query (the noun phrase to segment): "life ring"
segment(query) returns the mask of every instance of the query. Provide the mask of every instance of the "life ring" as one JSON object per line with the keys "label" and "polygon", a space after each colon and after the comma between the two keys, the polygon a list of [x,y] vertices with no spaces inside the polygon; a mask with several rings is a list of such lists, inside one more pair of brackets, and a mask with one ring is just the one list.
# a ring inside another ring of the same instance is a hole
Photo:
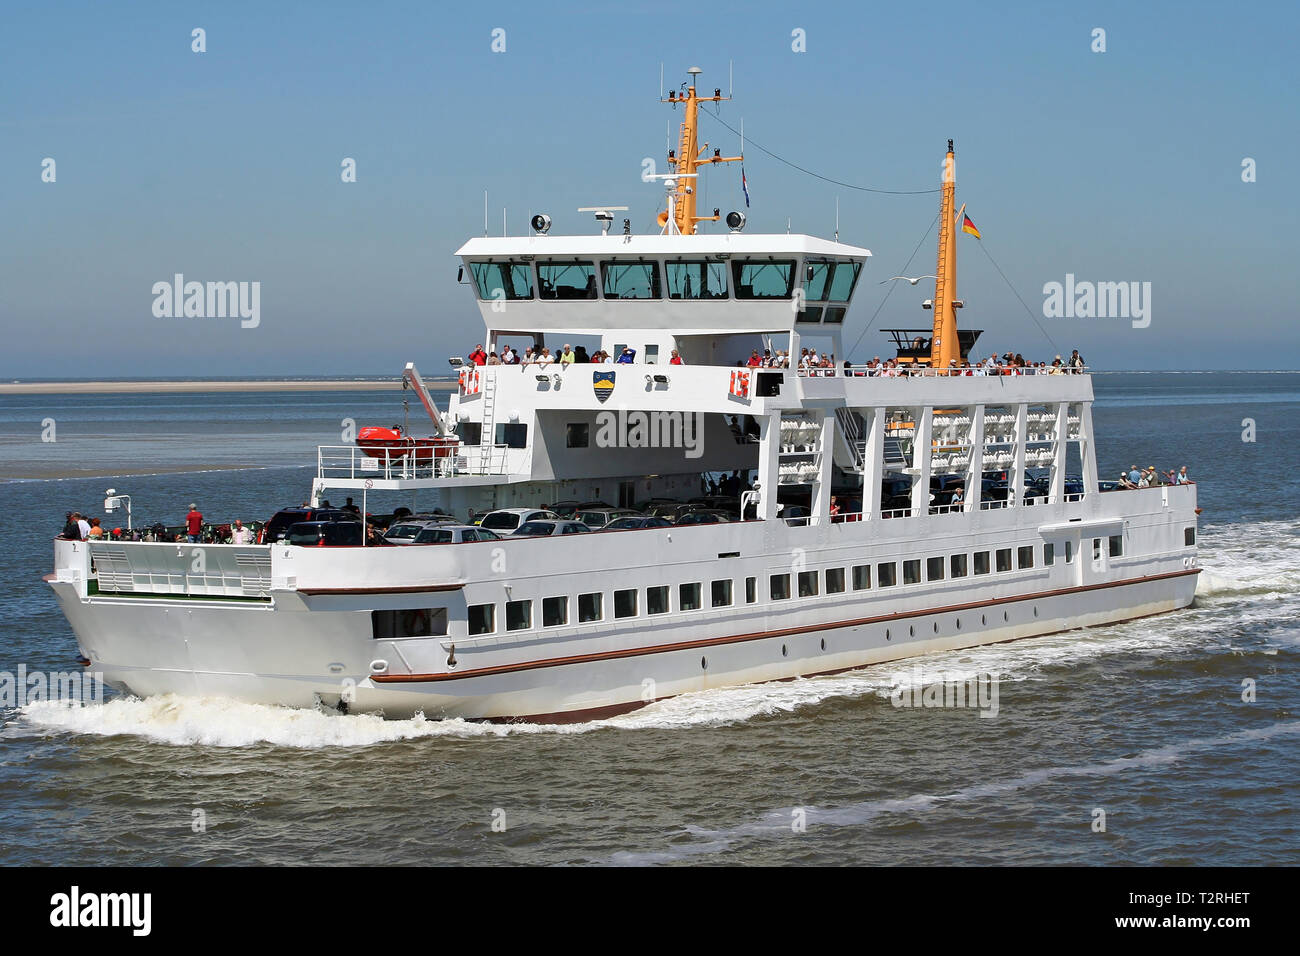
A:
{"label": "life ring", "polygon": [[746,370],[736,370],[731,373],[731,381],[730,394],[737,397],[744,398],[748,397],[750,382],[750,373]]}
{"label": "life ring", "polygon": [[477,366],[467,366],[461,368],[459,375],[459,383],[462,394],[468,395],[478,393],[480,389],[480,378]]}
{"label": "life ring", "polygon": [[428,636],[430,632],[430,615],[428,609],[419,608],[405,611],[403,617],[405,636]]}

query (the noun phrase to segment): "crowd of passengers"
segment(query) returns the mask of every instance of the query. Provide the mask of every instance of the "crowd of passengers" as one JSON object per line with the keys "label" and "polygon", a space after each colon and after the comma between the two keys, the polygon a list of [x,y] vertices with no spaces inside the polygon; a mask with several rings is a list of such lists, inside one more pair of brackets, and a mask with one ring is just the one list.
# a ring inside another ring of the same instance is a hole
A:
{"label": "crowd of passengers", "polygon": [[[503,345],[500,352],[485,352],[483,345],[479,343],[466,359],[471,365],[480,366],[517,365],[521,366],[558,364],[564,366],[575,364],[633,364],[636,360],[636,350],[629,347],[623,348],[618,356],[614,357],[604,350],[589,354],[583,346],[572,347],[569,343],[553,354],[549,348],[528,346],[522,354],[508,344]],[[668,364],[673,365],[685,364],[678,350],[672,349]]]}
{"label": "crowd of passengers", "polygon": [[[865,377],[906,377],[924,369],[924,374],[934,374],[929,363],[922,360],[910,363],[876,356],[862,366],[854,366],[846,359],[838,363],[833,353],[819,353],[816,348],[803,347],[797,360],[787,350],[753,349],[748,360],[736,360],[737,367],[787,369],[794,368],[806,375]],[[567,343],[553,355],[548,347],[529,347],[521,354],[506,343],[499,352],[487,352],[480,343],[469,354],[467,361],[476,366],[520,365],[633,364],[636,360],[636,350],[625,346],[616,358],[603,350],[588,354],[583,346],[574,347]],[[1005,352],[1000,356],[993,354],[983,361],[951,360],[947,374],[967,376],[1082,373],[1087,366],[1076,348],[1067,360],[1058,353],[1051,362],[1030,362],[1020,353]],[[668,365],[686,364],[679,351],[673,348]],[[929,343],[919,339],[912,343],[918,350]]]}
{"label": "crowd of passengers", "polygon": [[127,528],[119,527],[106,528],[103,519],[77,511],[66,512],[65,523],[58,537],[65,540],[86,541],[128,541],[218,544],[254,544],[257,540],[264,522],[252,521],[247,524],[237,518],[230,522],[214,524],[206,521],[196,504],[192,503],[181,525],[169,525],[159,522]]}
{"label": "crowd of passengers", "polygon": [[1160,473],[1153,464],[1146,469],[1139,469],[1137,465],[1132,465],[1129,471],[1120,473],[1116,486],[1120,489],[1133,489],[1173,485],[1183,485],[1192,483],[1187,471],[1187,466],[1182,466],[1176,473],[1172,468]]}

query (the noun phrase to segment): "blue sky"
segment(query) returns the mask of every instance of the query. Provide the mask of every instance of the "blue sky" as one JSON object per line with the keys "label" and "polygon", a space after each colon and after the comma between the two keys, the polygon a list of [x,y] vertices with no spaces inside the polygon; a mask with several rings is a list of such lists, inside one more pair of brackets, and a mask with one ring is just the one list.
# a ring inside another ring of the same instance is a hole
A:
{"label": "blue sky", "polygon": [[[717,3],[443,5],[427,3],[110,3],[7,5],[0,20],[0,321],[9,346],[0,357],[0,378],[46,376],[397,373],[408,358],[434,370],[481,338],[477,307],[456,279],[455,247],[482,230],[483,189],[490,191],[490,230],[523,233],[528,210],[549,212],[559,233],[593,229],[579,205],[627,204],[635,230],[649,231],[661,190],[640,180],[642,158],[663,156],[666,125],[681,117],[657,102],[660,63],[673,86],[698,64],[703,88],[727,87],[728,62],[735,62],[735,97],[721,117],[773,152],[833,179],[894,190],[936,187],[945,140],[956,139],[958,192],[995,258],[1048,334],[1037,327],[970,236],[958,245],[964,323],[987,330],[980,345],[1042,359],[1077,346],[1094,366],[1117,368],[1299,368],[1300,343],[1293,241],[1297,102],[1297,67],[1285,44],[1300,24],[1296,5],[960,3],[914,5]],[[749,232],[793,230],[831,236],[838,196],[842,237],[875,253],[846,326],[846,343],[857,339],[888,287],[937,213],[937,196],[883,196],[830,185],[784,166],[750,146],[745,165],[752,197]],[[242,330],[236,320],[154,318],[152,285],[180,271],[189,279],[261,281],[261,326]],[[1042,285],[1070,274],[1080,280],[1152,282],[1152,325],[1140,330],[1124,319],[1044,319]],[[874,327],[925,325],[920,289],[895,288]],[[737,168],[708,170],[701,206],[742,207]],[[735,135],[705,118],[702,136],[728,153],[739,147]],[[933,234],[912,263],[913,276],[934,270]],[[853,357],[884,353],[884,337],[869,331]],[[357,183],[340,182],[342,158],[357,159]],[[206,30],[207,53],[191,52],[192,28]],[[41,182],[43,158],[56,159],[57,182]],[[1257,161],[1257,182],[1241,181],[1243,158]],[[506,53],[492,53],[492,29],[505,29]],[[1095,27],[1106,29],[1106,53],[1090,50]],[[792,52],[792,30],[806,31],[806,52]]]}

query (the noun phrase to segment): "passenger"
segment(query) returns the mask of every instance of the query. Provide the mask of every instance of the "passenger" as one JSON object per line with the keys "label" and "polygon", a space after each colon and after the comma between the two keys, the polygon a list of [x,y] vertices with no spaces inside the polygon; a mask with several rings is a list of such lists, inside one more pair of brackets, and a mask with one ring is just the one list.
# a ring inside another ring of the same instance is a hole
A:
{"label": "passenger", "polygon": [[535,357],[535,364],[546,366],[554,364],[555,360],[548,348],[544,347],[541,350],[541,354]]}
{"label": "passenger", "polygon": [[1175,483],[1178,484],[1190,484],[1191,482],[1187,472],[1187,468],[1184,464],[1179,471]]}
{"label": "passenger", "polygon": [[483,366],[487,364],[487,354],[484,350],[482,344],[478,344],[468,357],[469,361],[478,366]]}
{"label": "passenger", "polygon": [[518,355],[509,345],[505,345],[502,350],[501,357],[501,363],[504,365],[513,365],[517,364],[519,360]]}
{"label": "passenger", "polygon": [[756,368],[761,366],[762,360],[757,350],[752,350],[751,355],[746,363],[747,367],[752,368]]}
{"label": "passenger", "polygon": [[101,540],[105,537],[105,533],[101,525],[101,520],[98,518],[91,518],[89,524],[91,526],[86,540]]}
{"label": "passenger", "polygon": [[1130,490],[1137,487],[1135,483],[1131,481],[1127,473],[1121,471],[1119,478],[1119,485],[1121,489]]}
{"label": "passenger", "polygon": [[80,534],[80,540],[89,540],[90,525],[86,517],[80,513],[76,513]]}
{"label": "passenger", "polygon": [[832,496],[830,500],[829,513],[832,521],[834,522],[838,517],[840,513],[840,509],[838,504],[838,500],[836,496]]}
{"label": "passenger", "polygon": [[502,364],[502,362],[496,351],[489,354],[486,364],[489,366],[498,366]]}
{"label": "passenger", "polygon": [[679,366],[684,364],[679,352],[677,349],[672,349],[669,364]]}
{"label": "passenger", "polygon": [[584,364],[589,363],[593,361],[586,351],[584,346],[579,345],[575,347],[574,351],[575,357],[575,362]]}
{"label": "passenger", "polygon": [[66,513],[65,524],[60,536],[64,539],[71,540],[82,540],[76,512],[70,511]]}
{"label": "passenger", "polygon": [[1128,479],[1133,487],[1137,487],[1142,476],[1142,474],[1139,470],[1136,465],[1132,465],[1128,473]]}
{"label": "passenger", "polygon": [[190,543],[198,543],[201,537],[203,516],[201,512],[197,509],[197,504],[191,502],[190,509],[186,516],[186,524],[187,538]]}
{"label": "passenger", "polygon": [[237,518],[234,520],[232,528],[232,543],[236,545],[247,545],[253,543],[253,532],[248,528],[243,525],[241,520]]}
{"label": "passenger", "polygon": [[576,356],[570,344],[565,344],[562,351],[559,356],[558,360],[561,365],[566,367],[572,365],[576,360]]}
{"label": "passenger", "polygon": [[964,486],[959,484],[955,488],[952,496],[950,500],[950,504],[959,508],[964,504]]}
{"label": "passenger", "polygon": [[616,361],[616,364],[633,364],[635,360],[635,350],[625,346]]}
{"label": "passenger", "polygon": [[360,510],[358,506],[355,505],[352,497],[347,497],[345,504],[341,506],[341,510],[349,511],[354,514],[360,514]]}

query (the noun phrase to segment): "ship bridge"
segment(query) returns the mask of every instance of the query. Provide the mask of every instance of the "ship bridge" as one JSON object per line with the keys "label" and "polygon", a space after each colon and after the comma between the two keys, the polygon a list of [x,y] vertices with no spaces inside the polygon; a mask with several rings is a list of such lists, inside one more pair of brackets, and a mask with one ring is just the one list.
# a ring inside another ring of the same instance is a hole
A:
{"label": "ship bridge", "polygon": [[867,249],[806,235],[729,234],[552,236],[547,234],[470,240],[457,251],[464,264],[460,278],[474,287],[487,331],[488,352],[512,338],[525,337],[538,347],[563,335],[599,337],[605,351],[617,356],[625,345],[636,350],[638,364],[666,363],[672,349],[678,349],[688,365],[735,365],[756,348],[787,348],[797,355],[800,335],[829,336],[831,353],[840,355],[840,332],[866,260],[872,255]]}

